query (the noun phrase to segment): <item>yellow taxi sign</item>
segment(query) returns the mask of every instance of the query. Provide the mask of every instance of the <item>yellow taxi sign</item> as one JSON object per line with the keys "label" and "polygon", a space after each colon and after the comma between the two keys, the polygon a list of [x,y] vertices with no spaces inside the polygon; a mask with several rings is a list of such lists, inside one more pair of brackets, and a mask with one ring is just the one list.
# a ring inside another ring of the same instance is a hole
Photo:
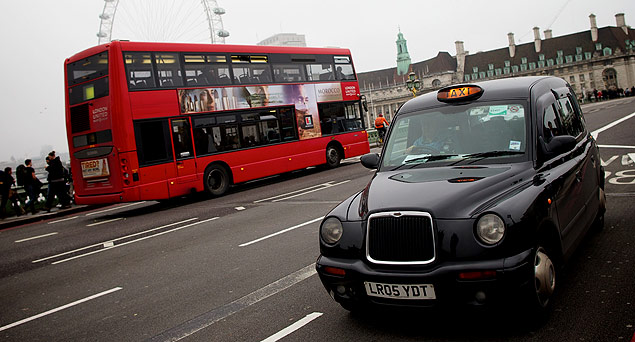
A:
{"label": "yellow taxi sign", "polygon": [[454,86],[442,89],[438,91],[437,98],[440,101],[446,102],[459,101],[464,101],[474,99],[480,97],[484,91],[481,87],[474,85],[461,85],[459,86]]}

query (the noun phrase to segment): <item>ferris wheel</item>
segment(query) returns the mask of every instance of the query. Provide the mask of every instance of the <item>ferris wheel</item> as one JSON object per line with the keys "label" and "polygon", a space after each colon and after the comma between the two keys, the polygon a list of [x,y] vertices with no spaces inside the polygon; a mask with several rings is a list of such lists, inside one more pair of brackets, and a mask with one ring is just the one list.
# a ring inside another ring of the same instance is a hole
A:
{"label": "ferris wheel", "polygon": [[[97,34],[99,44],[107,43],[114,39],[122,39],[142,41],[161,41],[198,42],[225,43],[225,38],[229,36],[229,32],[224,29],[222,17],[226,10],[218,6],[217,0],[193,0],[189,1],[181,0],[104,0],[105,4],[102,12],[99,16],[100,20],[100,28]],[[117,14],[117,25],[115,26],[115,14]]]}

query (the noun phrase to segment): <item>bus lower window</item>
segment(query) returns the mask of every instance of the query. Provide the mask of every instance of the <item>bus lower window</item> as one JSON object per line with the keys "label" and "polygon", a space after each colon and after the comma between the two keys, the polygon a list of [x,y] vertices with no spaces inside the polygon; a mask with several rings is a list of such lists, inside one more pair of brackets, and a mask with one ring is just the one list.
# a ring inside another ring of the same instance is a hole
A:
{"label": "bus lower window", "polygon": [[167,120],[154,120],[150,121],[143,121],[135,122],[135,136],[137,147],[137,152],[140,166],[144,166],[149,165],[172,161],[172,151],[169,133],[170,132]]}
{"label": "bus lower window", "polygon": [[327,103],[318,105],[318,110],[320,117],[321,128],[322,134],[326,135],[362,129],[361,115],[358,102],[350,102],[348,103]]}

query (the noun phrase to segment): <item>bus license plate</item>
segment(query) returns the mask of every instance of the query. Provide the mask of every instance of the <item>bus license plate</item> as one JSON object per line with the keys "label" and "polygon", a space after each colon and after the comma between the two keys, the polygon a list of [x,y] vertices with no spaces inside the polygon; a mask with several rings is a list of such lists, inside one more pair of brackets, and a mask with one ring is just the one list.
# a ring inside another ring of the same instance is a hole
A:
{"label": "bus license plate", "polygon": [[82,161],[81,163],[82,175],[84,179],[88,178],[103,177],[109,176],[109,171],[107,159],[103,157],[103,159],[92,160],[88,161]]}
{"label": "bus license plate", "polygon": [[413,299],[417,300],[426,299],[436,299],[434,288],[433,284],[390,284],[370,282],[364,282],[366,290],[367,296],[396,299]]}

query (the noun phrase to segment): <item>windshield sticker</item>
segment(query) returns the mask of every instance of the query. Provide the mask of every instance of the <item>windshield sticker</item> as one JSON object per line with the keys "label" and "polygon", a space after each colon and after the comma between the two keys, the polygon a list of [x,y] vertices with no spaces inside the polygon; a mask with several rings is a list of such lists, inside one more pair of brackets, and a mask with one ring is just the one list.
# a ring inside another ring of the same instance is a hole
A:
{"label": "windshield sticker", "polygon": [[511,140],[509,144],[509,150],[518,151],[520,151],[521,147],[521,142],[519,141],[515,141]]}
{"label": "windshield sticker", "polygon": [[507,114],[507,108],[509,108],[505,105],[506,106],[491,106],[489,109],[489,114],[490,116],[505,115]]}

